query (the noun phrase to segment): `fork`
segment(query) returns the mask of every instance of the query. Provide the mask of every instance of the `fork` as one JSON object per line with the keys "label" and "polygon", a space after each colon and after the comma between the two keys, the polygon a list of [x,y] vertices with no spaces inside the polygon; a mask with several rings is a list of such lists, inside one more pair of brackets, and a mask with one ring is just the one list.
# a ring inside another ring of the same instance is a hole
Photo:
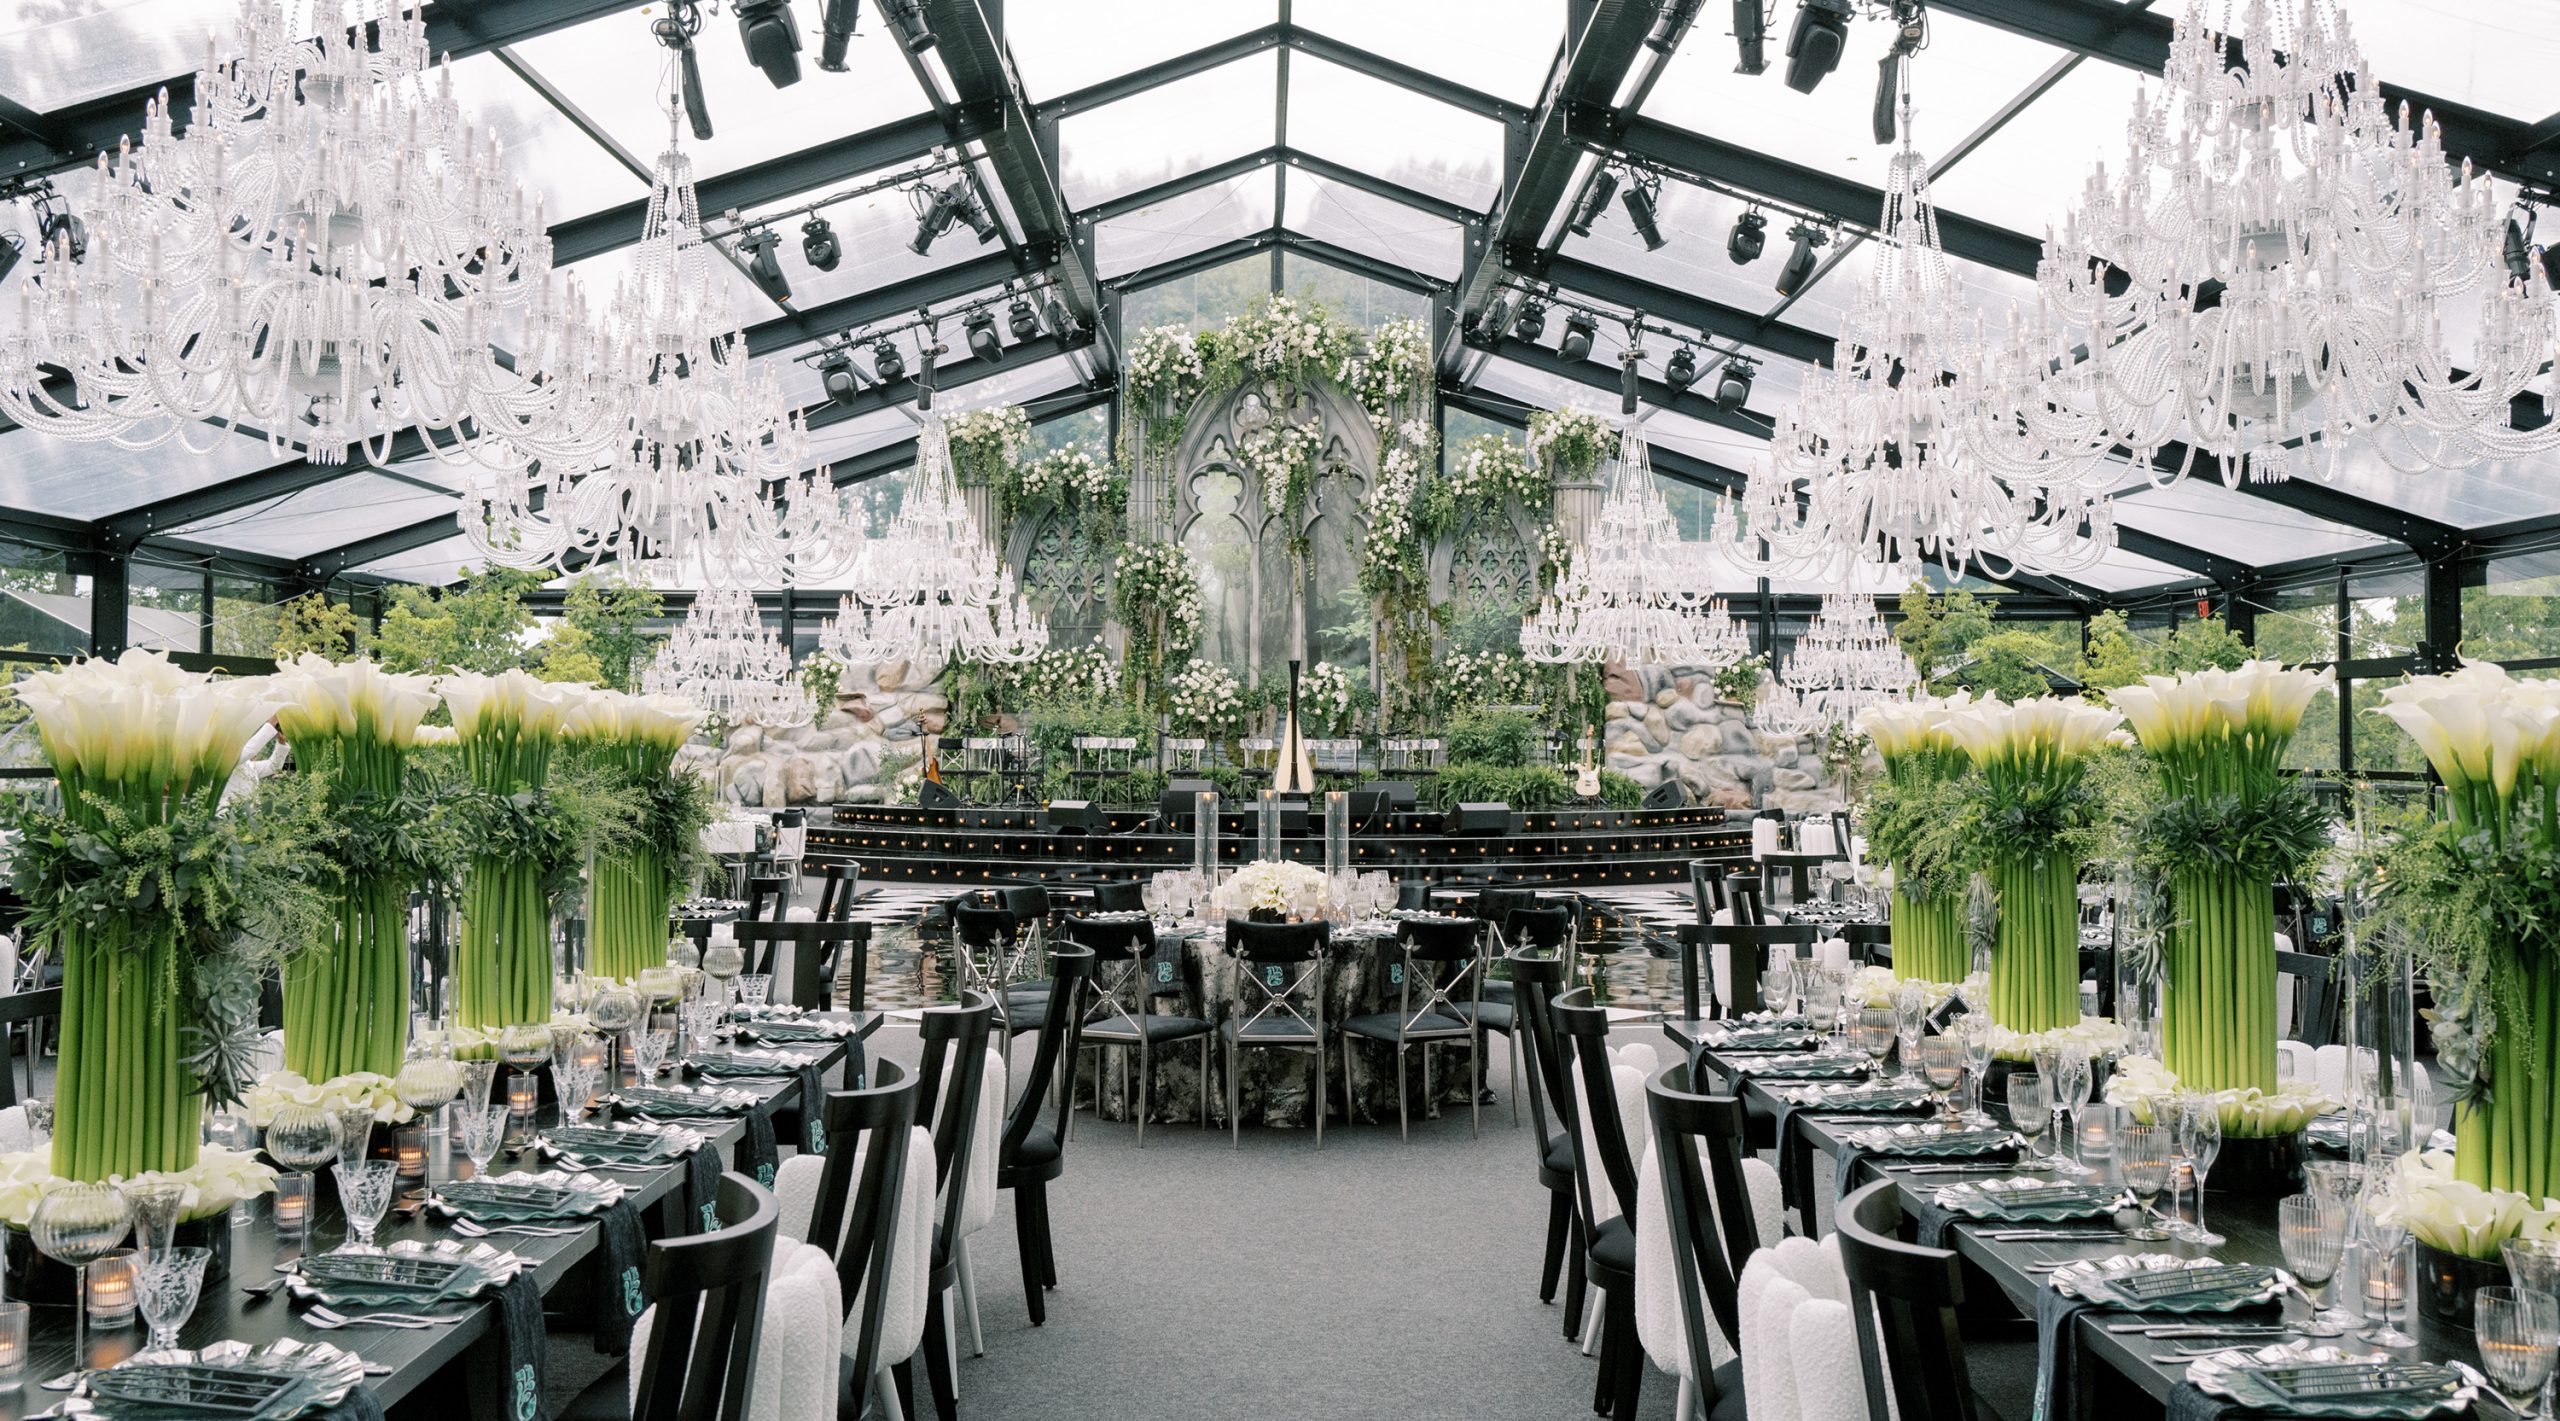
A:
{"label": "fork", "polygon": [[466,1237],[483,1237],[495,1234],[509,1234],[533,1237],[565,1237],[581,1232],[581,1227],[522,1224],[491,1226],[479,1223],[467,1217],[457,1216],[450,1226],[454,1232]]}
{"label": "fork", "polygon": [[308,1325],[324,1330],[331,1330],[358,1325],[375,1325],[407,1330],[422,1330],[462,1320],[471,1314],[464,1312],[431,1315],[396,1312],[380,1312],[354,1316],[345,1315],[323,1306],[315,1305],[304,1310],[300,1318]]}

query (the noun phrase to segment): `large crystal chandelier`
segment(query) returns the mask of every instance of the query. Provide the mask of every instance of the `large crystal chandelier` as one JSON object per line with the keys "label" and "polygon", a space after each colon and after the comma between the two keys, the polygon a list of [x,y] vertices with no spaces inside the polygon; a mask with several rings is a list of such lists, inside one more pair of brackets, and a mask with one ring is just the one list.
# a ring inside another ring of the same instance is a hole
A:
{"label": "large crystal chandelier", "polygon": [[1016,587],[1010,569],[1001,566],[952,476],[947,438],[940,418],[932,418],[918,436],[916,469],[897,512],[883,535],[864,548],[836,617],[821,629],[821,646],[846,665],[873,665],[902,660],[937,668],[951,660],[1005,664],[1026,663],[1048,647],[1048,630]]}
{"label": "large crystal chandelier", "polygon": [[1864,594],[1827,593],[1754,711],[1754,721],[1767,733],[1786,735],[1806,734],[1853,720],[1859,711],[1880,701],[1907,698],[1918,686],[1917,668],[1882,620],[1872,597]]}
{"label": "large crystal chandelier", "polygon": [[[23,425],[73,439],[151,448],[208,419],[263,431],[275,444],[300,443],[314,462],[343,463],[352,447],[385,462],[395,433],[415,425],[439,453],[502,439],[541,452],[581,446],[599,415],[545,377],[580,326],[574,301],[555,297],[542,206],[511,176],[496,135],[473,126],[454,100],[449,69],[430,76],[425,27],[414,7],[386,14],[321,0],[305,26],[285,0],[253,0],[243,9],[244,54],[198,71],[184,131],[177,129],[166,93],[148,105],[140,137],[99,158],[80,206],[89,234],[85,259],[57,246],[21,291],[17,329],[0,337],[0,410]],[[40,366],[68,371],[77,396],[63,401],[44,389]]]}
{"label": "large crystal chandelier", "polygon": [[862,550],[861,519],[824,470],[809,470],[807,432],[775,375],[751,362],[721,271],[724,262],[703,234],[690,159],[675,142],[671,107],[669,149],[659,157],[635,260],[597,322],[592,342],[568,381],[587,401],[613,412],[600,457],[551,459],[477,471],[466,489],[465,527],[478,551],[504,566],[533,567],[600,558],[674,557],[695,564],[708,585],[743,588],[835,579],[851,568]]}
{"label": "large crystal chandelier", "polygon": [[1524,619],[1519,642],[1524,658],[1548,664],[1674,664],[1716,671],[1749,653],[1749,636],[1719,601],[1709,598],[1698,545],[1684,543],[1651,472],[1648,447],[1637,425],[1624,426],[1608,492],[1568,563],[1536,611]]}
{"label": "large crystal chandelier", "polygon": [[742,588],[711,588],[698,595],[681,624],[660,647],[642,679],[644,692],[684,697],[730,723],[782,728],[808,724],[814,717],[814,703],[795,675],[788,647],[763,623],[752,592]]}
{"label": "large crystal chandelier", "polygon": [[1915,148],[1905,64],[1899,147],[1891,161],[1871,264],[1838,336],[1832,365],[1809,372],[1796,403],[1781,411],[1772,436],[1771,467],[1750,478],[1737,509],[1719,510],[1725,553],[1752,570],[1817,581],[1841,581],[1860,563],[1886,565],[1913,579],[1931,561],[1955,573],[1977,559],[1997,568],[2066,573],[2090,567],[2113,545],[2100,445],[2076,460],[2002,458],[2004,433],[1986,401],[1983,374],[1989,361],[1959,280],[1940,245],[1927,165]]}
{"label": "large crystal chandelier", "polygon": [[2202,0],[2192,0],[2178,22],[2156,102],[2137,98],[2123,170],[2097,169],[2038,268],[2038,322],[2019,331],[2002,363],[2016,390],[2015,448],[2024,456],[2076,461],[2091,449],[2124,444],[2144,467],[2174,438],[2222,461],[2225,480],[2280,479],[2309,468],[2332,478],[2351,445],[2364,444],[2399,471],[2458,467],[2560,447],[2560,422],[2519,432],[2510,409],[2553,356],[2551,292],[2534,277],[2511,280],[2501,259],[2502,209],[2487,175],[2448,165],[2433,118],[2388,108],[2335,0],[2248,0],[2236,27],[2226,0],[2219,25],[2207,23]]}

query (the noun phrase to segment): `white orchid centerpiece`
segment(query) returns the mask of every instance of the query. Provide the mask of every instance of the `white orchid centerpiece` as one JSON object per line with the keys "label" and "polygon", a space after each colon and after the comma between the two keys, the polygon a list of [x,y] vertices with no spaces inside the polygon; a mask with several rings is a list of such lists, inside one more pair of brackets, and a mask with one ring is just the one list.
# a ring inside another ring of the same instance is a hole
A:
{"label": "white orchid centerpiece", "polygon": [[1854,725],[1874,744],[1886,773],[1868,788],[1864,810],[1866,838],[1873,853],[1889,866],[1893,889],[1888,904],[1896,974],[1926,980],[1956,980],[1971,971],[1971,952],[1965,929],[1965,875],[1949,851],[1950,791],[1969,766],[1969,756],[1950,729],[1949,717],[1972,710],[1975,700],[1962,690],[1947,696],[1919,696],[1907,701],[1883,701],[1861,710]]}
{"label": "white orchid centerpiece", "polygon": [[1239,869],[1219,890],[1218,901],[1223,912],[1232,915],[1259,911],[1280,913],[1290,917],[1305,917],[1318,912],[1330,902],[1330,885],[1319,868],[1287,861],[1256,860]]}

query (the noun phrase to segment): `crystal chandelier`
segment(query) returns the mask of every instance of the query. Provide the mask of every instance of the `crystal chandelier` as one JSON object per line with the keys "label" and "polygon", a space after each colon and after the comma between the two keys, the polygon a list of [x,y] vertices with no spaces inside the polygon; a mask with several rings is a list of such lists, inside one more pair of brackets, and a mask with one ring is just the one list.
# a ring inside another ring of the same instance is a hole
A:
{"label": "crystal chandelier", "polygon": [[1716,671],[1749,653],[1749,637],[1720,601],[1708,598],[1698,546],[1683,541],[1651,472],[1648,448],[1639,429],[1631,423],[1624,427],[1608,493],[1569,563],[1535,613],[1524,618],[1519,642],[1525,659],[1552,664],[1675,664]]}
{"label": "crystal chandelier", "polygon": [[1885,565],[1913,578],[1931,561],[1955,574],[1972,562],[2060,574],[2086,569],[2105,555],[2114,539],[2100,445],[2075,460],[2017,458],[1984,393],[1989,360],[1957,276],[1941,248],[1926,163],[1915,149],[1906,64],[1898,148],[1891,161],[1872,262],[1837,338],[1833,363],[1808,373],[1796,403],[1781,411],[1771,438],[1772,467],[1749,478],[1738,508],[1719,510],[1725,552],[1749,570],[1797,579],[1838,583],[1860,563]]}
{"label": "crystal chandelier", "polygon": [[684,697],[730,723],[785,728],[811,723],[816,708],[795,674],[788,648],[765,626],[752,593],[742,588],[711,588],[699,594],[681,623],[661,646],[643,676],[644,692]]}
{"label": "crystal chandelier", "polygon": [[[471,124],[454,99],[449,68],[430,76],[425,27],[415,8],[379,14],[323,0],[304,27],[284,0],[250,0],[243,13],[244,54],[200,69],[183,132],[163,95],[148,106],[140,138],[99,157],[81,207],[90,232],[85,259],[58,244],[20,291],[17,330],[0,337],[0,412],[35,430],[130,448],[154,447],[209,419],[263,431],[277,447],[299,442],[314,463],[343,463],[352,449],[386,463],[395,434],[415,425],[439,456],[499,441],[545,453],[590,441],[601,417],[545,377],[581,328],[575,300],[554,295],[543,209],[511,176],[496,135]],[[65,401],[44,390],[40,366],[67,370],[77,395]]]}
{"label": "crystal chandelier", "polygon": [[775,375],[754,365],[735,321],[719,255],[703,234],[690,159],[676,146],[672,105],[670,148],[660,156],[632,271],[618,286],[568,384],[586,401],[613,412],[602,458],[563,458],[476,471],[466,490],[465,526],[476,548],[493,562],[524,568],[600,558],[670,557],[695,561],[708,585],[741,588],[833,580],[852,568],[863,549],[861,517],[824,470],[808,470],[808,436]]}
{"label": "crystal chandelier", "polygon": [[2122,172],[2097,168],[2038,268],[2038,321],[2016,332],[2001,365],[2015,395],[2014,446],[2023,457],[2069,460],[2121,443],[2144,469],[2173,438],[2221,461],[2225,481],[2282,479],[2309,467],[2333,478],[2351,445],[2363,443],[2398,471],[2461,467],[2560,447],[2560,422],[2527,432],[2511,427],[2512,405],[2554,355],[2552,294],[2535,276],[2511,280],[2501,258],[2504,216],[2487,175],[2447,165],[2433,118],[2389,110],[2336,1],[2249,0],[2235,28],[2227,0],[2218,26],[2192,0],[2179,20],[2156,103],[2137,98]]}
{"label": "crystal chandelier", "polygon": [[917,467],[898,511],[881,537],[864,548],[836,617],[821,629],[821,646],[848,666],[908,661],[938,668],[952,659],[1005,665],[1028,662],[1049,646],[1049,632],[993,553],[953,478],[945,429],[937,416],[919,433]]}
{"label": "crystal chandelier", "polygon": [[1906,698],[1918,688],[1917,668],[1879,616],[1873,597],[1864,594],[1828,593],[1783,662],[1776,680],[1755,708],[1754,721],[1765,731],[1782,735],[1805,734],[1850,721],[1861,710],[1880,701]]}

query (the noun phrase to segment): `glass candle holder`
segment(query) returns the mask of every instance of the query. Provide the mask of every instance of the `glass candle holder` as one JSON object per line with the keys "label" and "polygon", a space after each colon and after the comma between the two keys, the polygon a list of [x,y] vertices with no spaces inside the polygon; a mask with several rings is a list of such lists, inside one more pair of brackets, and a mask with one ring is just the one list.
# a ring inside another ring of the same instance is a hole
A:
{"label": "glass candle holder", "polygon": [[134,1254],[130,1249],[117,1249],[88,1263],[87,1311],[91,1325],[101,1327],[121,1327],[132,1322],[136,1312]]}
{"label": "glass candle holder", "polygon": [[26,1370],[29,1341],[30,1308],[25,1302],[0,1302],[0,1391],[14,1390],[21,1384]]}
{"label": "glass candle holder", "polygon": [[529,1116],[535,1113],[538,1105],[538,1083],[535,1077],[528,1073],[520,1072],[512,1076],[508,1083],[508,1105],[511,1112],[520,1116]]}
{"label": "glass candle holder", "polygon": [[427,1131],[423,1117],[399,1128],[395,1133],[396,1156],[399,1176],[405,1179],[423,1178],[427,1169]]}
{"label": "glass candle holder", "polygon": [[276,1232],[280,1237],[299,1238],[308,1227],[311,1209],[313,1181],[309,1174],[289,1173],[279,1175],[275,1181],[274,1202],[274,1219]]}

